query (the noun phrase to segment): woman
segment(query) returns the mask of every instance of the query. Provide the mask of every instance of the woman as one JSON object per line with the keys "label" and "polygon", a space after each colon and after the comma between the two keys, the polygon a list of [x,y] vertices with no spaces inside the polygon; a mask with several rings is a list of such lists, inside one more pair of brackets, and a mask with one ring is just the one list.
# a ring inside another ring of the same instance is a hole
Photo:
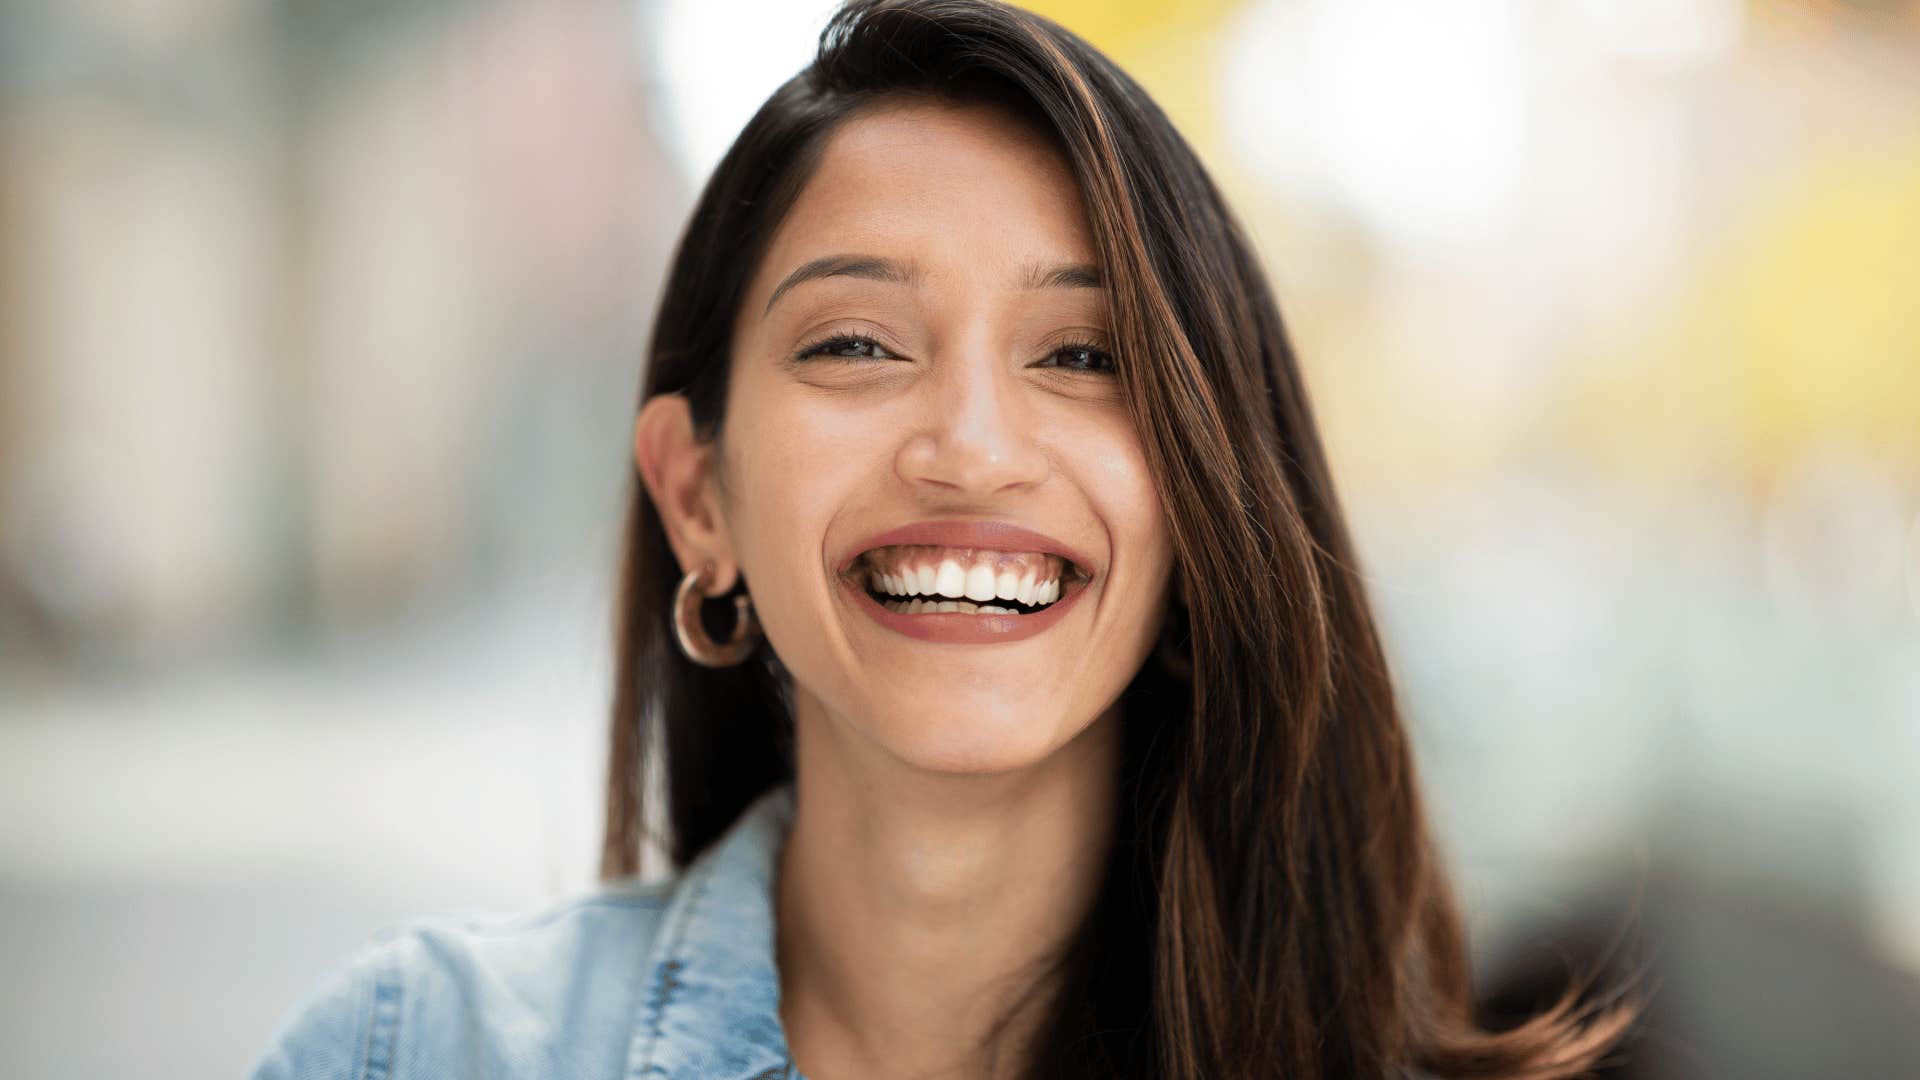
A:
{"label": "woman", "polygon": [[[832,17],[812,65],[779,89],[748,124],[704,191],[673,262],[652,342],[632,453],[639,484],[629,515],[602,885],[594,893],[511,925],[424,921],[383,937],[303,1004],[258,1076],[1067,1077],[1558,1077],[1586,1071],[1625,1033],[1632,1008],[1569,996],[1523,1026],[1494,1034],[1473,1025],[1461,925],[1430,841],[1392,688],[1295,359],[1258,262],[1194,155],[1142,90],[1100,54],[1055,24],[986,0],[854,0]],[[656,800],[670,828],[671,879],[641,884],[638,853]]]}

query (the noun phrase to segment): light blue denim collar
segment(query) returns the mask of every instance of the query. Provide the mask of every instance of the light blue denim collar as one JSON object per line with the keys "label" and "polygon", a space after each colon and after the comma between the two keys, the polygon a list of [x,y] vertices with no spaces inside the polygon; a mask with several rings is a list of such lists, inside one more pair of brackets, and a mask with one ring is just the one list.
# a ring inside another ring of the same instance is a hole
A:
{"label": "light blue denim collar", "polygon": [[648,962],[649,990],[640,1010],[626,1070],[629,1080],[803,1080],[790,1057],[778,1011],[780,986],[775,957],[775,881],[779,854],[791,824],[795,801],[791,781],[759,795],[720,839],[694,860],[674,889]]}

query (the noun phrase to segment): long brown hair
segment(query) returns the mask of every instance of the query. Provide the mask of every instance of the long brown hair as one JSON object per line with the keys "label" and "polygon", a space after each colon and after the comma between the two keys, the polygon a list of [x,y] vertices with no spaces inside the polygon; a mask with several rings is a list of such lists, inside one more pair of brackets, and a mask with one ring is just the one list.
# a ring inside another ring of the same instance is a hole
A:
{"label": "long brown hair", "polygon": [[[870,104],[906,95],[1010,107],[1055,137],[1077,177],[1108,286],[1120,381],[1167,513],[1189,602],[1169,616],[1190,653],[1191,680],[1149,661],[1124,693],[1120,823],[1103,892],[1056,969],[1058,987],[1031,1053],[1033,1076],[1352,1078],[1416,1070],[1443,1077],[1567,1077],[1589,1070],[1628,1029],[1637,1008],[1570,988],[1556,1004],[1518,1027],[1488,1032],[1474,1019],[1462,923],[1430,836],[1390,676],[1294,353],[1262,269],[1235,219],[1187,143],[1144,91],[1100,52],[1053,22],[992,0],[851,0],[830,19],[813,63],[778,89],[747,124],[702,191],[673,258],[652,336],[643,395],[684,393],[702,437],[720,436],[735,313],[752,272],[836,127]],[[635,875],[657,768],[674,866],[684,866],[714,841],[755,796],[792,775],[789,678],[765,643],[745,665],[716,671],[693,665],[677,651],[666,618],[679,570],[636,477],[626,527],[602,877]]]}

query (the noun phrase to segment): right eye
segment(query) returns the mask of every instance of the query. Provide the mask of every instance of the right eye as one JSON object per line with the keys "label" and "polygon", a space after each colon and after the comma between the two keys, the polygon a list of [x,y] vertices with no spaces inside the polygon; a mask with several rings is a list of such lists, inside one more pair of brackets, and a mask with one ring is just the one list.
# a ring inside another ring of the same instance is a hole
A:
{"label": "right eye", "polygon": [[[800,348],[792,358],[796,361],[818,356],[850,360],[873,359],[896,359],[873,339],[857,335],[837,334]],[[868,350],[867,354],[851,350],[861,349]]]}

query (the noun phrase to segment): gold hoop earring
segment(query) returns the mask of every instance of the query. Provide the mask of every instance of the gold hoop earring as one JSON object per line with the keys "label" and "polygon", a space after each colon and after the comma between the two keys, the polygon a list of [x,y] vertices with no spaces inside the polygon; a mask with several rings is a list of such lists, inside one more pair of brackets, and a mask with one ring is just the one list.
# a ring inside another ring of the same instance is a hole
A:
{"label": "gold hoop earring", "polygon": [[701,608],[715,571],[714,563],[708,561],[683,577],[676,591],[673,616],[674,627],[680,648],[689,659],[703,666],[717,668],[739,664],[754,650],[759,632],[750,597],[744,594],[734,597],[736,619],[733,630],[725,642],[716,643],[707,633],[701,619]]}

